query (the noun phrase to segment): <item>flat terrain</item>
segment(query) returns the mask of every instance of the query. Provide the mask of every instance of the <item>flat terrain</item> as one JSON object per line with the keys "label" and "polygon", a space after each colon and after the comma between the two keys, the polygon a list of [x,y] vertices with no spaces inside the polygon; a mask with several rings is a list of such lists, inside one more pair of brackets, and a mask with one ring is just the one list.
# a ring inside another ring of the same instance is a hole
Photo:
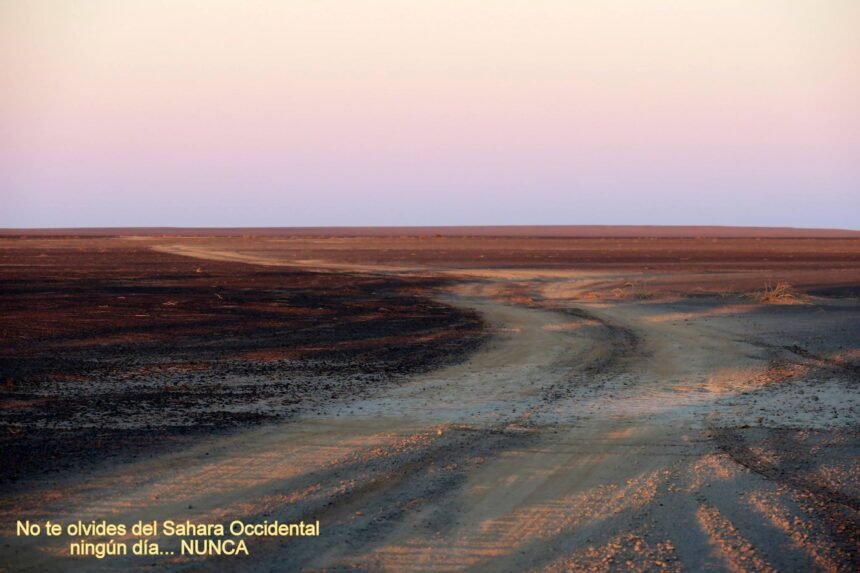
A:
{"label": "flat terrain", "polygon": [[13,536],[16,519],[45,520],[321,520],[321,537],[251,541],[249,558],[156,557],[78,561],[85,570],[170,568],[179,570],[560,571],[856,571],[860,560],[860,242],[857,238],[627,237],[298,237],[250,235],[239,237],[2,238],[2,406],[4,489],[0,499],[0,570],[68,570],[67,545]]}

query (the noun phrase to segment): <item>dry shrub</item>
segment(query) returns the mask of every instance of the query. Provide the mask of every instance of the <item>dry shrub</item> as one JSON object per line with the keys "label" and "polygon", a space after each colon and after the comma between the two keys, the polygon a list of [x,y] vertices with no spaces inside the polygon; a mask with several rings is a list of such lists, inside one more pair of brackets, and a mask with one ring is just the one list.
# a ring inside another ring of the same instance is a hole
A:
{"label": "dry shrub", "polygon": [[631,285],[631,295],[636,298],[642,300],[646,300],[654,298],[656,295],[655,291],[654,291],[647,286],[645,282],[641,282],[636,285]]}
{"label": "dry shrub", "polygon": [[612,289],[610,292],[612,298],[623,300],[628,298],[640,300],[646,300],[654,297],[656,294],[653,290],[649,289],[647,284],[644,281],[636,282],[627,281],[622,287]]}
{"label": "dry shrub", "polygon": [[611,291],[612,297],[619,299],[626,299],[628,295],[627,291],[621,288],[616,288]]}
{"label": "dry shrub", "polygon": [[613,289],[612,294],[613,297],[619,299],[625,299],[629,298],[641,300],[645,300],[653,298],[655,295],[654,291],[650,290],[644,281],[640,282],[629,282],[625,283],[623,288],[617,288]]}
{"label": "dry shrub", "polygon": [[808,296],[798,291],[789,283],[781,281],[771,288],[770,282],[766,284],[764,290],[759,292],[754,293],[753,297],[757,302],[765,304],[803,304],[809,301]]}

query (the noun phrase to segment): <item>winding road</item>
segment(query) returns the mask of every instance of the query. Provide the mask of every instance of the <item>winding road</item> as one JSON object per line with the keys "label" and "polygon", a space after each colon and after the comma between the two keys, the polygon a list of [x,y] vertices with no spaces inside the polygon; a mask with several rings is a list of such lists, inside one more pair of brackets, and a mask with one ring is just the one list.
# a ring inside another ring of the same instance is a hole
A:
{"label": "winding road", "polygon": [[[181,570],[267,570],[473,571],[666,570],[702,571],[849,570],[853,556],[831,542],[821,523],[804,508],[802,496],[734,461],[713,435],[723,417],[755,424],[757,413],[751,402],[770,381],[770,355],[743,335],[752,325],[743,310],[714,306],[699,312],[673,313],[658,305],[585,303],[551,296],[567,278],[533,281],[534,305],[514,305],[503,299],[505,279],[484,276],[438,294],[443,302],[478,310],[491,331],[490,341],[463,363],[420,375],[361,399],[334,405],[292,421],[205,441],[166,456],[105,468],[84,482],[76,477],[3,501],[2,521],[15,521],[25,508],[29,519],[139,521],[174,519],[206,522],[319,519],[322,529],[320,537],[282,540],[249,539],[250,557],[191,559],[177,555],[88,561],[89,569],[150,569],[153,564]],[[65,570],[67,544],[44,539],[6,538],[19,570]],[[237,253],[201,254],[228,260],[243,260]],[[178,549],[179,541],[161,538],[164,548]],[[257,264],[281,264],[277,261],[245,260]],[[202,256],[184,249],[173,249],[183,255]],[[483,285],[478,296],[470,283]]]}

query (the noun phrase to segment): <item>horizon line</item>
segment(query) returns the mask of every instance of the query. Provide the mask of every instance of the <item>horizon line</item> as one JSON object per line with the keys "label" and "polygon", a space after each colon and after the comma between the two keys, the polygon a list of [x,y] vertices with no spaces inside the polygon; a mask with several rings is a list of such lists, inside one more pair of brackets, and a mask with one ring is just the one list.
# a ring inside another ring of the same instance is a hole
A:
{"label": "horizon line", "polygon": [[500,225],[394,225],[268,226],[148,226],[52,227],[0,227],[0,236],[60,236],[77,235],[92,236],[99,235],[119,236],[192,235],[204,233],[224,236],[254,234],[263,235],[322,236],[343,236],[384,237],[408,235],[421,236],[435,235],[448,236],[525,236],[559,238],[638,237],[691,237],[732,238],[755,237],[780,238],[860,238],[860,229],[780,226],[690,225],[578,224],[504,224]]}

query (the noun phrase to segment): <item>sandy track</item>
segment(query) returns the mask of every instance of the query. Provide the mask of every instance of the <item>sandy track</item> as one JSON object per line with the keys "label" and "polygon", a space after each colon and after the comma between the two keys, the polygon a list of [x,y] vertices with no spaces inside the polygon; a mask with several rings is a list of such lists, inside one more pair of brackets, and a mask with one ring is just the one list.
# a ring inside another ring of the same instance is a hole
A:
{"label": "sandy track", "polygon": [[[412,571],[627,570],[854,570],[857,511],[816,492],[792,487],[737,460],[718,438],[727,419],[734,426],[761,425],[764,415],[782,421],[774,412],[757,408],[773,391],[775,351],[748,333],[770,331],[744,308],[722,313],[716,303],[700,312],[668,312],[657,304],[583,305],[559,296],[565,285],[545,279],[528,285],[539,305],[519,306],[505,302],[506,276],[482,272],[491,282],[463,286],[444,295],[445,301],[478,310],[493,330],[492,340],[465,363],[426,374],[359,401],[333,406],[296,421],[208,441],[172,455],[102,470],[84,483],[74,479],[2,501],[3,522],[19,518],[144,520],[321,519],[323,536],[285,542],[251,541],[253,568],[260,570],[324,569]],[[856,393],[835,373],[826,373],[832,388],[826,399],[842,416],[825,424],[818,409],[793,414],[805,430],[856,429]],[[65,547],[7,539],[6,558],[30,570],[66,569]],[[162,558],[87,563],[95,568],[146,567],[155,562],[181,569],[248,569],[247,560],[182,561]],[[183,252],[180,254],[276,265],[285,261],[247,259],[240,253]],[[829,519],[840,510],[845,529],[836,533]],[[822,466],[838,471],[840,459],[825,459]],[[773,455],[762,442],[756,460]]]}

